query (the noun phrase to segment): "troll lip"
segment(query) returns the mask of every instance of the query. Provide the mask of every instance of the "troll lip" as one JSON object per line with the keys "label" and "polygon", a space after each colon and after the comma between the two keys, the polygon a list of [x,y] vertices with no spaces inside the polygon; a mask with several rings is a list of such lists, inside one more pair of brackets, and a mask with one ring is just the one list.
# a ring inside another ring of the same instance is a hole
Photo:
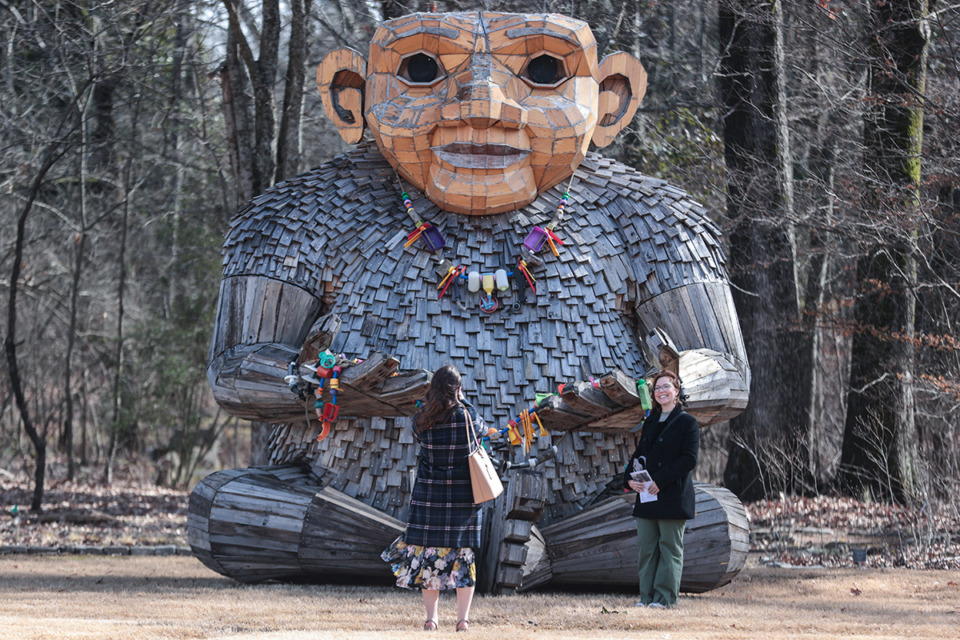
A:
{"label": "troll lip", "polygon": [[457,142],[431,148],[438,158],[456,168],[475,169],[504,169],[517,163],[530,154],[530,150],[519,149],[506,144],[478,144]]}

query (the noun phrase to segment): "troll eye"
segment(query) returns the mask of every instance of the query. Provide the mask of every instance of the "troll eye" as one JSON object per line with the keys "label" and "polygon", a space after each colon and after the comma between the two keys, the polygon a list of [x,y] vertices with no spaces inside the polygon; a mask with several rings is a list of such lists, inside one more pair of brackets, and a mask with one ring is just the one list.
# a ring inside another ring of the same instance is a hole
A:
{"label": "troll eye", "polygon": [[437,60],[428,54],[422,53],[417,53],[402,59],[397,75],[411,84],[428,84],[432,83],[444,75]]}
{"label": "troll eye", "polygon": [[530,60],[522,75],[526,79],[531,83],[535,85],[550,86],[554,85],[566,79],[566,72],[562,61],[548,54],[542,54]]}

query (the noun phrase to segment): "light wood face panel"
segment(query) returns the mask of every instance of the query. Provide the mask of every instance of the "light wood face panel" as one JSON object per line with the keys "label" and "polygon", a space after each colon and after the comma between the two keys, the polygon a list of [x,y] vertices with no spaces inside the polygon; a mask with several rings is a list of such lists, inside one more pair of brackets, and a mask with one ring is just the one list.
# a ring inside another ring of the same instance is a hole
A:
{"label": "light wood face panel", "polygon": [[445,211],[468,214],[492,214],[521,208],[534,200],[539,193],[569,178],[584,158],[597,123],[599,94],[598,65],[595,39],[586,23],[561,16],[478,13],[456,14],[416,14],[383,23],[371,43],[364,111],[366,122],[385,157],[399,174]]}

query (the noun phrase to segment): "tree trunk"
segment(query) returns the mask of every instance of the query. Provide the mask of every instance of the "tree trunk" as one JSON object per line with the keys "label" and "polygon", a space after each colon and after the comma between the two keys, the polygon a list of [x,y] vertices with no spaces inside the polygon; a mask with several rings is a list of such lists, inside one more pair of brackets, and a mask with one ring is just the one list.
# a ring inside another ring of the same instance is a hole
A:
{"label": "tree trunk", "polygon": [[167,284],[166,298],[163,311],[165,318],[169,319],[176,304],[179,293],[180,245],[180,229],[183,206],[184,182],[186,171],[185,164],[181,159],[181,133],[182,123],[179,109],[182,101],[183,81],[183,64],[187,40],[187,28],[184,23],[189,19],[185,7],[181,7],[176,19],[176,27],[174,36],[169,109],[172,123],[169,145],[173,150],[176,163],[173,179],[171,217],[171,234],[169,259],[165,273]]}
{"label": "tree trunk", "polygon": [[[274,111],[274,87],[277,71],[281,21],[279,0],[265,0],[262,5],[262,22],[260,26],[259,57],[254,59],[252,50],[243,33],[236,0],[222,0],[229,16],[229,31],[226,63],[221,75],[223,80],[224,102],[229,127],[228,135],[232,142],[231,156],[235,162],[240,202],[244,202],[272,185],[276,168],[274,147],[276,131],[276,117]],[[243,96],[243,88],[248,78],[253,91],[253,107],[251,113],[249,101]],[[253,126],[251,135],[250,127],[251,120]]]}
{"label": "tree trunk", "polygon": [[277,144],[277,154],[275,182],[279,182],[294,175],[299,171],[301,148],[301,128],[306,64],[311,33],[309,16],[313,0],[291,0],[292,17],[288,59],[285,80],[285,91]]}
{"label": "tree trunk", "polygon": [[247,202],[256,194],[251,161],[252,155],[249,99],[246,93],[246,76],[239,58],[239,44],[235,33],[232,28],[228,33],[226,48],[226,61],[220,70],[221,89],[223,98],[223,106],[229,154],[235,180],[238,204]]}
{"label": "tree trunk", "polygon": [[76,253],[71,285],[70,314],[66,348],[64,355],[64,383],[65,405],[64,428],[64,446],[68,464],[67,479],[73,481],[75,476],[74,435],[74,398],[72,380],[73,353],[76,342],[76,336],[78,320],[78,300],[81,277],[86,250],[87,235],[84,227],[77,235],[75,246]]}
{"label": "tree trunk", "polygon": [[270,457],[269,442],[270,436],[277,425],[261,422],[251,422],[251,459],[249,464],[252,466],[257,466],[269,464]]}
{"label": "tree trunk", "polygon": [[[104,475],[104,483],[110,485],[113,479],[113,468],[118,447],[122,444],[128,445],[134,442],[137,436],[132,427],[122,429],[123,413],[123,400],[122,387],[124,383],[125,369],[125,335],[124,331],[125,313],[125,302],[127,279],[126,251],[128,247],[129,230],[133,195],[135,191],[133,176],[134,154],[127,154],[122,169],[123,198],[117,264],[118,271],[117,292],[117,314],[116,343],[114,355],[115,369],[112,387],[112,417],[110,427],[110,437]],[[137,132],[139,111],[136,104],[131,115],[130,128],[132,132]]]}
{"label": "tree trunk", "polygon": [[255,123],[254,170],[256,194],[272,186],[275,172],[276,117],[275,113],[274,86],[276,80],[279,52],[280,20],[279,0],[262,0],[262,18],[259,56],[254,67],[249,69],[254,93]]}
{"label": "tree trunk", "polygon": [[734,223],[729,250],[731,279],[752,372],[751,402],[746,410],[731,422],[731,447],[725,474],[726,486],[745,499],[756,499],[773,490],[792,490],[805,485],[806,435],[810,425],[806,409],[809,393],[809,351],[801,323],[795,240],[792,223],[793,181],[787,121],[781,1],[722,0],[718,8],[722,56],[720,62],[720,88],[725,113],[723,124],[727,178],[727,211]]}
{"label": "tree trunk", "polygon": [[33,444],[36,456],[36,464],[34,476],[34,489],[31,502],[31,511],[41,512],[45,478],[46,444],[45,438],[37,429],[32,420],[20,373],[17,355],[16,337],[17,325],[17,300],[22,261],[23,263],[27,220],[47,173],[66,151],[66,146],[56,153],[48,152],[34,180],[18,219],[9,288],[7,327],[4,345],[10,383],[22,422],[24,430]]}
{"label": "tree trunk", "polygon": [[[115,359],[115,368],[112,390],[112,418],[109,426],[110,436],[104,474],[104,483],[108,485],[112,483],[114,464],[121,434],[122,402],[122,394],[121,387],[123,382],[124,368],[124,337],[123,326],[125,309],[126,263],[125,258],[126,254],[129,223],[130,199],[130,190],[125,187],[121,223],[121,231],[118,261],[118,268],[119,274],[117,286],[117,316]],[[124,171],[129,174],[129,166]]]}
{"label": "tree trunk", "polygon": [[[808,406],[811,419],[808,441],[809,457],[806,463],[815,483],[815,492],[832,484],[836,476],[842,443],[843,421],[846,411],[846,391],[849,381],[849,340],[843,327],[839,325],[839,318],[850,319],[849,311],[837,300],[849,298],[849,294],[842,289],[849,279],[838,276],[847,264],[830,245],[838,240],[823,229],[833,229],[836,224],[835,210],[837,189],[835,178],[837,137],[828,132],[824,137],[822,147],[813,151],[809,169],[815,175],[819,193],[815,205],[824,212],[824,227],[809,230],[809,261],[804,320],[810,339],[811,384]],[[838,130],[832,125],[837,115],[831,108],[820,119],[821,130],[829,132]]]}
{"label": "tree trunk", "polygon": [[925,87],[929,27],[927,23],[929,0],[905,0],[898,2],[871,0],[869,33],[871,53],[864,125],[866,189],[864,201],[864,223],[876,229],[876,239],[866,247],[857,265],[859,292],[854,313],[858,330],[853,339],[850,394],[841,462],[841,483],[852,494],[906,501],[917,496],[920,477],[914,398],[917,270],[916,255],[920,188],[923,114],[921,103]]}

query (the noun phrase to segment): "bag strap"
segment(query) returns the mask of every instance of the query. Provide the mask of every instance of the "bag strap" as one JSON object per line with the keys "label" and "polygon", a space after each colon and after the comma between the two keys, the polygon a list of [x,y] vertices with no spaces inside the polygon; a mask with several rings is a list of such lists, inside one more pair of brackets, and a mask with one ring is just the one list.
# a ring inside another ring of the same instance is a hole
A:
{"label": "bag strap", "polygon": [[[467,437],[468,447],[471,454],[481,447],[473,428],[473,424],[469,409],[466,405],[461,404],[465,418],[465,424],[467,432]],[[476,448],[472,445],[476,444]]]}

